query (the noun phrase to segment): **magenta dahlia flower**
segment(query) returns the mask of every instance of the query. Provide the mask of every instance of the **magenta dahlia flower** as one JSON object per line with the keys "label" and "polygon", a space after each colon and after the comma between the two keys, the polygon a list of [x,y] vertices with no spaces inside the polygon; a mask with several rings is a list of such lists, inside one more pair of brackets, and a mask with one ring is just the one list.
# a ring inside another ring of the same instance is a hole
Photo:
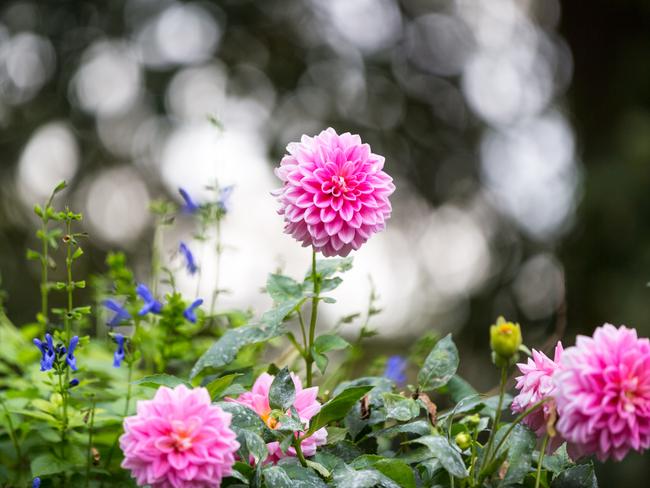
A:
{"label": "magenta dahlia flower", "polygon": [[139,486],[149,485],[153,488],[208,488],[219,487],[223,478],[231,475],[236,453],[239,447],[235,433],[230,429],[231,415],[212,403],[206,388],[189,389],[182,384],[172,389],[160,387],[152,400],[138,401],[137,415],[124,419],[125,432],[120,438],[120,446],[124,454],[122,467],[131,471]]}
{"label": "magenta dahlia flower", "polygon": [[624,327],[617,328],[610,324],[605,324],[594,332],[593,337],[578,336],[575,347],[567,348],[562,355],[562,367],[555,372],[553,379],[556,386],[555,397],[559,418],[556,428],[569,443],[569,454],[574,458],[595,454],[601,462],[611,457],[621,461],[631,449],[641,451],[650,447],[650,341],[645,338],[639,339],[635,330]]}
{"label": "magenta dahlia flower", "polygon": [[[527,363],[518,363],[517,365],[522,375],[516,378],[517,382],[515,388],[520,392],[513,400],[511,408],[514,413],[522,413],[544,399],[550,399],[541,408],[526,416],[522,422],[536,433],[539,438],[546,435],[548,422],[556,407],[553,398],[556,388],[552,378],[555,371],[559,369],[563,350],[562,343],[558,342],[555,348],[554,359],[552,360],[542,352],[533,349],[532,358],[528,358]],[[553,452],[562,444],[563,440],[561,436],[557,435],[549,442],[548,451]]]}
{"label": "magenta dahlia flower", "polygon": [[281,204],[279,214],[284,215],[286,232],[306,246],[311,246],[325,256],[347,256],[352,249],[356,250],[375,233],[383,230],[391,212],[390,196],[395,188],[391,177],[383,171],[384,157],[372,153],[368,144],[363,144],[359,136],[346,133],[339,135],[330,127],[315,137],[302,136],[300,143],[292,143],[287,146],[287,151],[275,173],[283,181],[283,187],[273,193]]}
{"label": "magenta dahlia flower", "polygon": [[[264,373],[256,379],[251,391],[243,394],[233,400],[250,408],[259,415],[269,428],[273,429],[278,427],[277,420],[270,415],[272,410],[269,404],[269,393],[274,376]],[[298,376],[291,374],[294,383],[296,395],[293,406],[297,411],[301,421],[307,428],[311,419],[321,410],[321,404],[317,401],[318,387],[307,388],[303,389],[301,381]],[[308,457],[314,455],[318,446],[325,444],[327,439],[327,432],[325,428],[321,428],[309,437],[301,442],[301,449],[304,455]],[[266,444],[270,455],[266,460],[267,463],[275,463],[283,457],[291,456],[296,457],[296,450],[292,447],[283,453],[278,442],[270,442]],[[297,437],[302,433],[296,433]]]}

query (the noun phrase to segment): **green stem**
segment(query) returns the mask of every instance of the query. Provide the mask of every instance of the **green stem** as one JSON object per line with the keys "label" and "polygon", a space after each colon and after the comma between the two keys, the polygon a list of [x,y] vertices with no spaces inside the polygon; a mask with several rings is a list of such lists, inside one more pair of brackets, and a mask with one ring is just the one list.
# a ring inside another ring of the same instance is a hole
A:
{"label": "green stem", "polygon": [[129,411],[130,402],[132,394],[132,381],[133,365],[133,361],[129,361],[128,367],[127,386],[127,393],[125,405],[124,416],[125,417],[128,415]]}
{"label": "green stem", "polygon": [[163,228],[162,218],[159,217],[156,222],[154,233],[152,248],[151,279],[151,287],[153,295],[157,296],[160,264],[160,255],[163,242],[163,233],[162,226]]}
{"label": "green stem", "polygon": [[88,488],[90,483],[90,471],[92,460],[92,448],[93,432],[95,412],[95,400],[93,395],[92,405],[90,415],[90,421],[88,435],[87,461],[86,474],[86,482],[85,486]]}
{"label": "green stem", "polygon": [[63,414],[62,422],[61,433],[62,451],[63,456],[64,454],[64,448],[66,440],[66,436],[68,423],[67,406],[67,389],[64,388],[63,383],[63,375],[61,370],[57,371],[59,387],[59,391],[61,395],[62,399],[62,416]]}
{"label": "green stem", "polygon": [[306,352],[306,377],[307,387],[312,387],[312,374],[313,360],[312,349],[315,338],[315,332],[317,320],[319,298],[321,283],[316,268],[316,252],[314,248],[312,251],[312,270],[313,292],[311,315],[309,328],[308,349]]}
{"label": "green stem", "polygon": [[44,219],[42,226],[42,245],[41,268],[41,276],[42,280],[41,285],[41,315],[44,327],[43,333],[47,332],[47,325],[49,321],[49,317],[48,296],[49,292],[48,285],[49,259],[49,247],[47,239],[47,225]]}
{"label": "green stem", "polygon": [[8,431],[9,436],[13,444],[16,453],[17,459],[17,464],[19,465],[21,461],[22,457],[20,446],[16,437],[12,419],[9,411],[3,399],[0,396],[0,405],[3,409],[7,419]]}
{"label": "green stem", "polygon": [[541,473],[543,460],[545,455],[545,453],[550,436],[547,434],[543,441],[538,460],[537,472],[536,475],[535,488],[539,488],[540,484]]}
{"label": "green stem", "polygon": [[[490,458],[491,451],[498,428],[498,425],[500,420],[503,401],[507,379],[507,368],[502,366],[501,371],[501,377],[499,391],[499,397],[498,402],[497,409],[495,413],[495,417],[493,427],[490,433],[489,439],[486,447],[484,460],[489,460]],[[482,465],[487,467],[487,464]]]}
{"label": "green stem", "polygon": [[221,234],[221,219],[219,216],[216,221],[216,260],[215,283],[215,287],[213,292],[212,297],[210,308],[210,316],[212,317],[214,313],[219,293],[220,280],[221,260],[222,251]]}
{"label": "green stem", "polygon": [[302,451],[300,441],[298,437],[294,437],[293,444],[293,446],[296,452],[298,458],[300,462],[303,467],[307,467],[307,462]]}
{"label": "green stem", "polygon": [[303,342],[303,347],[306,351],[307,347],[307,340],[305,324],[302,315],[301,311],[299,309],[298,314],[298,315],[301,331]]}

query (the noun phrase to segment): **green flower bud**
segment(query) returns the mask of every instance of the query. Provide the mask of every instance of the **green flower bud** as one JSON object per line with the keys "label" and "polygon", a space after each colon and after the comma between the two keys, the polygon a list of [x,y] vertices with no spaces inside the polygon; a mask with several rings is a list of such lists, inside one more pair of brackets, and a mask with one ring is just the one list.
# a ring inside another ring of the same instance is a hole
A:
{"label": "green flower bud", "polygon": [[470,428],[474,428],[477,427],[480,422],[481,418],[479,414],[474,414],[469,416],[465,417],[465,422]]}
{"label": "green flower bud", "polygon": [[490,343],[493,354],[494,363],[498,366],[505,366],[513,364],[518,359],[518,351],[522,343],[522,337],[519,324],[506,321],[503,317],[499,317],[496,322],[490,329]]}
{"label": "green flower bud", "polygon": [[462,450],[468,449],[471,446],[472,440],[471,436],[467,433],[465,432],[461,432],[455,436],[455,441],[459,448]]}

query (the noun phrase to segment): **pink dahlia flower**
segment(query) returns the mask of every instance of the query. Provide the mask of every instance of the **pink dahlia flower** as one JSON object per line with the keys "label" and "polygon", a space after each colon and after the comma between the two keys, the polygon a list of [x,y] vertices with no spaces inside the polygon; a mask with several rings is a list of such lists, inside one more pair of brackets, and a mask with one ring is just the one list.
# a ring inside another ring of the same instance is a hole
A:
{"label": "pink dahlia flower", "polygon": [[300,143],[290,143],[287,148],[289,154],[284,156],[275,173],[283,181],[283,187],[274,193],[281,205],[279,212],[285,219],[285,231],[306,246],[311,246],[325,256],[347,256],[352,249],[356,250],[375,233],[383,230],[391,212],[390,196],[395,188],[391,177],[383,171],[384,157],[372,153],[368,144],[363,144],[359,136],[348,133],[339,135],[330,127],[315,137],[302,136]]}
{"label": "pink dahlia flower", "polygon": [[641,451],[650,447],[650,341],[645,338],[639,339],[635,330],[624,327],[617,328],[610,324],[597,328],[593,337],[578,336],[575,347],[567,348],[562,357],[562,368],[558,369],[553,377],[556,388],[555,396],[559,417],[557,429],[570,444],[569,452],[574,458],[594,454],[602,461],[611,457],[621,461],[631,449]]}
{"label": "pink dahlia flower", "polygon": [[[515,388],[520,392],[513,400],[511,408],[514,413],[519,413],[523,412],[545,398],[553,398],[556,388],[552,378],[554,373],[559,369],[563,350],[562,343],[558,342],[555,348],[553,361],[542,352],[533,349],[532,358],[528,358],[527,363],[516,364],[522,375],[516,378],[517,382]],[[542,408],[535,411],[524,418],[523,423],[536,433],[539,438],[545,436],[547,431],[546,426],[556,407],[554,401],[550,400],[544,404]],[[549,443],[548,449],[551,453],[560,446],[564,439],[557,435]]]}
{"label": "pink dahlia flower", "polygon": [[131,471],[139,486],[149,485],[153,488],[208,488],[219,487],[223,478],[231,475],[236,451],[239,447],[235,433],[230,429],[231,415],[212,403],[208,392],[205,388],[189,389],[182,384],[172,389],[160,387],[152,400],[138,401],[137,415],[124,419],[125,432],[120,438],[120,446],[124,454],[122,467]]}
{"label": "pink dahlia flower", "polygon": [[[264,373],[256,379],[251,391],[243,394],[233,401],[244,405],[252,409],[259,415],[269,428],[273,429],[278,426],[277,421],[270,415],[272,410],[269,404],[269,393],[274,376]],[[297,411],[301,421],[307,426],[312,417],[320,411],[322,405],[317,401],[318,387],[303,388],[300,379],[292,373],[291,375],[294,383],[296,395],[293,406]],[[308,438],[301,442],[301,450],[306,457],[313,456],[316,452],[317,447],[326,443],[327,437],[327,432],[325,428],[321,428]],[[268,442],[267,447],[270,455],[265,462],[275,463],[283,457],[291,456],[296,457],[296,451],[292,446],[283,454],[279,442]]]}

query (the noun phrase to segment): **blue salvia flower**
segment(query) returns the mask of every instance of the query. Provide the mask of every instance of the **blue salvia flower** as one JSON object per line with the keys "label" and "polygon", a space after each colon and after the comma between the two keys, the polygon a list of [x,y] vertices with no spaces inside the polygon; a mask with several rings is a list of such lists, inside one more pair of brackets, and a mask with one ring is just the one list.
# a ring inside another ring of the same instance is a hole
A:
{"label": "blue salvia flower", "polygon": [[197,299],[183,312],[183,316],[189,321],[192,323],[196,323],[197,319],[195,310],[203,303],[203,299]]}
{"label": "blue salvia flower", "polygon": [[184,256],[186,263],[186,267],[189,273],[193,275],[197,272],[198,268],[192,252],[190,250],[188,246],[183,242],[181,242],[179,248],[180,252]]}
{"label": "blue salvia flower", "polygon": [[123,335],[118,333],[113,336],[117,344],[117,347],[114,356],[113,366],[117,368],[121,367],[121,362],[125,359],[125,354],[124,343],[125,339]]}
{"label": "blue salvia flower", "polygon": [[230,201],[232,193],[234,187],[233,185],[229,185],[220,189],[218,198],[217,203],[218,208],[225,214],[230,210]]}
{"label": "blue salvia flower", "polygon": [[179,188],[179,192],[184,201],[184,205],[183,205],[182,209],[185,213],[194,214],[199,210],[200,206],[195,203],[187,191],[183,188]]}
{"label": "blue salvia flower", "polygon": [[37,478],[34,478],[32,484],[32,488],[40,488],[41,484],[41,480],[39,477],[35,477]]}
{"label": "blue salvia flower", "polygon": [[402,385],[406,383],[407,378],[405,373],[408,363],[406,359],[399,355],[395,355],[388,358],[385,369],[384,373],[384,377],[391,380],[398,385]]}
{"label": "blue salvia flower", "polygon": [[148,288],[143,284],[138,284],[136,291],[141,298],[144,302],[144,306],[142,308],[138,313],[141,316],[145,315],[149,313],[160,314],[162,310],[162,304],[157,300],[154,297]]}
{"label": "blue salvia flower", "polygon": [[73,378],[69,383],[69,387],[72,388],[78,386],[80,382],[79,381],[77,378]]}
{"label": "blue salvia flower", "polygon": [[44,342],[37,338],[33,338],[33,343],[38,347],[42,354],[40,371],[47,371],[53,368],[56,357],[56,351],[53,342],[52,336],[47,332],[45,336],[46,341]]}
{"label": "blue salvia flower", "polygon": [[102,302],[104,306],[109,310],[115,312],[114,316],[107,322],[107,325],[112,328],[118,325],[123,321],[131,319],[131,315],[126,309],[123,305],[121,305],[116,301],[112,299],[107,299]]}
{"label": "blue salvia flower", "polygon": [[73,336],[70,341],[69,347],[67,349],[66,359],[66,363],[68,364],[72,371],[77,371],[76,358],[74,355],[74,351],[79,341],[79,336]]}

